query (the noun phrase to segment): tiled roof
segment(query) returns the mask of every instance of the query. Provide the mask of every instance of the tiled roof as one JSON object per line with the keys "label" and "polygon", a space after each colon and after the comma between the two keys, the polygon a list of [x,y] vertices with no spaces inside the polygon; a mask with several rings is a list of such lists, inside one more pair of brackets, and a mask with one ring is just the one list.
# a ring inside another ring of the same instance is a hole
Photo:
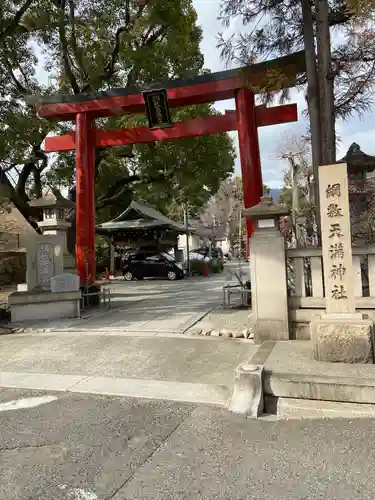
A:
{"label": "tiled roof", "polygon": [[11,210],[9,213],[6,211],[0,212],[0,233],[22,234],[35,233],[35,231],[32,227],[17,208],[12,204],[10,204]]}
{"label": "tiled roof", "polygon": [[[158,222],[161,225],[165,225],[177,231],[186,232],[183,226],[165,216],[152,206],[137,202],[132,201],[128,208],[121,214],[111,221],[98,225],[97,228],[108,229],[119,229],[124,227],[123,224],[126,220],[130,223],[125,226],[130,229],[130,226],[133,225],[139,228],[140,224],[136,221],[142,220],[155,221],[156,226]],[[138,219],[130,219],[129,216],[131,212],[135,212],[135,214],[139,216]]]}

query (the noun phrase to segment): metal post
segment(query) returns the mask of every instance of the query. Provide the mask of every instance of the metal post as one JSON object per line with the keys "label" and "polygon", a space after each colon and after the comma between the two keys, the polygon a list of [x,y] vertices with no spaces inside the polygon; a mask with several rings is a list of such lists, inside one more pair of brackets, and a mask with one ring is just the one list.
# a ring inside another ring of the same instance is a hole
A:
{"label": "metal post", "polygon": [[239,260],[241,259],[242,251],[242,210],[240,206],[239,217]]}
{"label": "metal post", "polygon": [[188,203],[185,203],[184,208],[184,222],[186,237],[186,242],[187,262],[187,273],[189,277],[190,275],[190,270],[191,272],[190,265],[190,259],[189,250],[190,252],[189,245],[189,232],[188,213]]}

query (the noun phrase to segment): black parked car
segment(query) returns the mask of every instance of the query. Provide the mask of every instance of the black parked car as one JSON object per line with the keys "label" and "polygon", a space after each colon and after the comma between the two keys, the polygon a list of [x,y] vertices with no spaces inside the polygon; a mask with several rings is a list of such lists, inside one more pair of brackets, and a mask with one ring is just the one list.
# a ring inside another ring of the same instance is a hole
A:
{"label": "black parked car", "polygon": [[182,264],[178,263],[175,259],[166,253],[146,250],[138,250],[136,251],[129,251],[125,254],[123,262],[123,276],[126,281],[130,281],[134,279],[153,278],[166,278],[170,280],[175,280],[184,278],[185,273]]}

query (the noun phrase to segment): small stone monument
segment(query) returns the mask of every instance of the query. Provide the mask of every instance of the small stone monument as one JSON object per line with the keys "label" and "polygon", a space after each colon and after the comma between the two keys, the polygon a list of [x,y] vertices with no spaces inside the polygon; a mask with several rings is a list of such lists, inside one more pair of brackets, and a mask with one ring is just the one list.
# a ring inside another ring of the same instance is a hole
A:
{"label": "small stone monument", "polygon": [[38,235],[30,236],[28,235],[25,241],[27,265],[26,273],[27,289],[30,292],[37,290],[42,291],[50,291],[50,279],[55,275],[63,272],[63,254],[64,240],[63,235],[45,236],[47,235]]}
{"label": "small stone monument", "polygon": [[63,252],[64,270],[74,273],[76,269],[74,257],[68,252],[67,245],[67,230],[71,227],[71,223],[66,220],[69,210],[75,208],[75,204],[74,202],[63,197],[58,191],[54,192],[51,192],[39,199],[30,201],[29,206],[37,208],[42,208],[43,214],[43,220],[37,223],[43,235],[61,235],[64,241],[63,248]]}
{"label": "small stone monument", "polygon": [[52,293],[67,292],[80,291],[80,281],[79,276],[73,274],[67,273],[62,273],[51,278],[50,282],[51,288]]}
{"label": "small stone monument", "polygon": [[27,284],[9,296],[8,301],[10,307],[12,324],[22,323],[36,320],[79,317],[80,311],[81,292],[79,288],[79,276],[63,273],[63,250],[65,241],[62,234],[55,235],[42,235],[28,236],[25,242],[27,259]]}
{"label": "small stone monument", "polygon": [[255,224],[254,233],[251,238],[250,245],[250,267],[252,298],[252,312],[254,336],[255,343],[261,343],[267,340],[289,340],[288,302],[287,289],[286,262],[285,239],[281,233],[279,227],[280,217],[289,214],[289,209],[285,205],[273,203],[271,196],[263,196],[259,204],[244,211],[245,215],[251,217]]}
{"label": "small stone monument", "polygon": [[346,163],[332,165],[320,166],[319,171],[322,246],[326,308],[326,313],[315,317],[310,324],[314,356],[316,360],[332,362],[365,363],[373,363],[373,349],[372,345],[373,323],[370,319],[355,311],[354,283],[349,205],[347,167]]}

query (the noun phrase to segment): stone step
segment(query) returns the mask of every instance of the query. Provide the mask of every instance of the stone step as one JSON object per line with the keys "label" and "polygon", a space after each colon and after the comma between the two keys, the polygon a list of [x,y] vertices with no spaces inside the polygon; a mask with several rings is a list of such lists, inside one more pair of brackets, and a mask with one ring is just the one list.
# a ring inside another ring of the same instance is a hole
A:
{"label": "stone step", "polygon": [[277,418],[281,420],[284,419],[315,419],[344,418],[348,419],[355,418],[375,418],[375,404],[366,404],[326,401],[286,398],[279,398],[277,402]]}

